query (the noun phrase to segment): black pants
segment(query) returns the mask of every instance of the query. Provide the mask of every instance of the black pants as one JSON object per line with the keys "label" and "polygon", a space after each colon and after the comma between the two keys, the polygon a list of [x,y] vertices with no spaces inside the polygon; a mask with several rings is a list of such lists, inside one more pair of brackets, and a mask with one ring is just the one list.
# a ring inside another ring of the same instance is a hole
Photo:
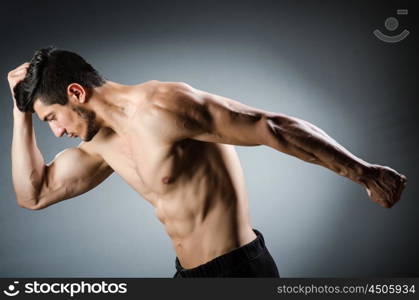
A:
{"label": "black pants", "polygon": [[214,259],[206,263],[191,269],[184,269],[181,265],[177,256],[175,261],[177,272],[175,273],[173,278],[197,277],[280,277],[277,267],[273,259],[265,245],[263,234],[254,228],[253,230],[257,236],[256,239],[241,247],[237,248]]}

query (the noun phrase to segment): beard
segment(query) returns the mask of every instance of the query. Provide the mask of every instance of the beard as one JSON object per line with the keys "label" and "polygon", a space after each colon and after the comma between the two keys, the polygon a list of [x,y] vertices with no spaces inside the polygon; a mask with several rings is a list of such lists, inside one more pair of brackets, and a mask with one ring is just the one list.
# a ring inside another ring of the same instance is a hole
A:
{"label": "beard", "polygon": [[96,116],[95,112],[82,107],[77,106],[73,106],[72,109],[74,111],[84,120],[87,128],[86,133],[84,137],[79,136],[82,140],[87,142],[91,140],[97,134],[100,129],[100,128],[97,124],[96,120]]}

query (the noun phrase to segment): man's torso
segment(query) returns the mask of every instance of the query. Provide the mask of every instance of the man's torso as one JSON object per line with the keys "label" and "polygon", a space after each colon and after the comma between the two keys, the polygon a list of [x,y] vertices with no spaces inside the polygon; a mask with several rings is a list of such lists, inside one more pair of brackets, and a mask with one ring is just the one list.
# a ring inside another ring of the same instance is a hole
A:
{"label": "man's torso", "polygon": [[139,91],[135,112],[126,121],[124,133],[119,134],[107,128],[102,129],[86,148],[90,151],[100,155],[123,179],[154,207],[157,218],[161,221],[172,241],[177,255],[183,267],[190,268],[197,266],[249,242],[256,237],[251,228],[248,212],[248,202],[244,184],[243,172],[233,145],[209,143],[191,139],[184,139],[170,144],[164,138],[164,132],[174,128],[166,128],[165,116],[156,108],[156,104],[171,100],[170,83],[151,81],[137,86]]}

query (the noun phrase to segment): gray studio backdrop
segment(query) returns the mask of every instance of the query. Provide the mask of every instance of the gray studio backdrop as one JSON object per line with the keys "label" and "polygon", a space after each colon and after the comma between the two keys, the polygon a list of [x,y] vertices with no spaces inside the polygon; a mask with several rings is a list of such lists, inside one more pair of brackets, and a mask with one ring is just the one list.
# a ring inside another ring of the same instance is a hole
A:
{"label": "gray studio backdrop", "polygon": [[[351,181],[319,166],[306,163],[267,147],[236,147],[245,173],[253,227],[261,230],[283,277],[312,277],[419,276],[417,221],[419,214],[418,196],[417,79],[417,30],[412,21],[417,12],[410,10],[408,15],[396,15],[396,9],[409,9],[410,2],[350,1],[341,3],[320,1],[143,1],[97,1],[9,1],[1,4],[1,84],[0,257],[0,277],[51,276],[171,277],[174,272],[175,253],[161,223],[155,218],[152,206],[139,196],[116,174],[88,193],[40,211],[28,211],[17,206],[11,181],[12,102],[6,79],[7,72],[30,58],[35,50],[51,44],[80,53],[108,79],[125,84],[135,84],[152,79],[186,82],[197,88],[229,97],[255,107],[302,118],[319,126],[352,152],[367,161],[391,166],[408,176],[408,186],[400,203],[391,209],[384,209],[369,200],[365,190]],[[35,123],[38,144],[47,162],[63,149],[80,143],[68,138],[56,139],[48,126],[36,118]],[[406,28],[412,32],[404,41],[391,44],[380,41],[372,33],[376,28],[389,35],[396,35]],[[393,32],[385,28],[384,21],[393,16],[400,22]]]}

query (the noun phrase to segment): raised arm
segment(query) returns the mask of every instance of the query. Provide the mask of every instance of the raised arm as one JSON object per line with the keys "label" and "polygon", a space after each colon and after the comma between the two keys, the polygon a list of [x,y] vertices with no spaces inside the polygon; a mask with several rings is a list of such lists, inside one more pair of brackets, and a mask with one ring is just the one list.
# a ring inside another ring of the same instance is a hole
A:
{"label": "raised arm", "polygon": [[[25,208],[33,210],[44,208],[52,204],[81,194],[93,188],[101,182],[112,173],[112,169],[103,160],[100,156],[91,154],[88,148],[87,144],[81,144],[79,147],[67,149],[57,155],[51,163],[45,164],[44,159],[39,149],[36,144],[35,134],[32,123],[32,114],[19,111],[14,103],[13,113],[14,119],[12,149],[12,175],[14,188],[18,205]],[[24,64],[9,73],[8,78],[11,89],[20,80],[24,77],[27,66]]]}
{"label": "raised arm", "polygon": [[385,207],[390,207],[399,200],[402,191],[406,183],[406,177],[387,167],[368,163],[352,154],[318,127],[306,121],[280,113],[273,113],[251,107],[231,99],[196,89],[184,83],[171,83],[172,94],[177,95],[168,101],[157,102],[161,110],[172,116],[174,129],[165,131],[175,139],[190,138],[203,141],[246,146],[266,145],[279,151],[296,157],[307,162],[323,166],[362,185],[372,200]]}

